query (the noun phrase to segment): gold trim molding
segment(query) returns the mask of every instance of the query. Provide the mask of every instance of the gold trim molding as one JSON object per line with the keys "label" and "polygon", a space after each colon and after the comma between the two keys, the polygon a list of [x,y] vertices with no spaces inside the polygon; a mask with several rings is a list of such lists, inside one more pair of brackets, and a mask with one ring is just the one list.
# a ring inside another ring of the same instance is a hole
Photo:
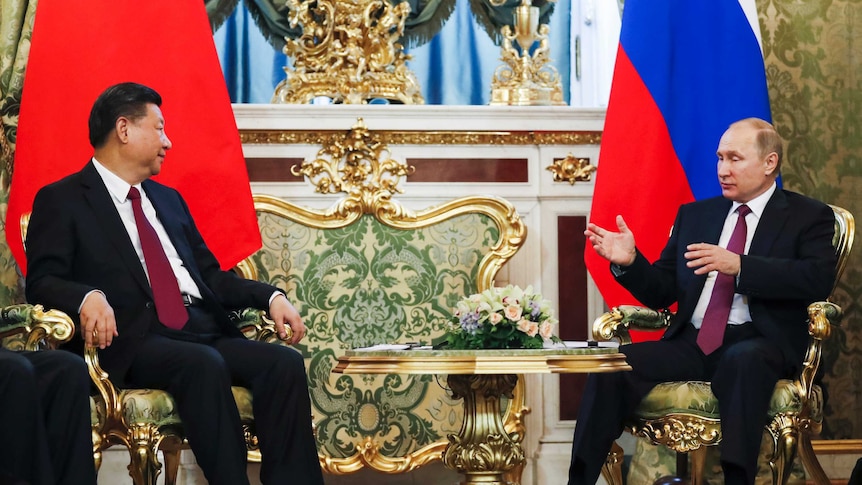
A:
{"label": "gold trim molding", "polygon": [[[601,141],[602,131],[442,131],[414,131],[374,130],[375,135],[384,143],[391,145],[599,145]],[[344,130],[240,130],[240,139],[243,144],[276,145],[301,144],[328,146],[343,143],[347,136]]]}
{"label": "gold trim molding", "polygon": [[837,440],[812,440],[811,442],[814,452],[819,455],[832,454],[859,454],[862,450],[862,439],[839,439]]}

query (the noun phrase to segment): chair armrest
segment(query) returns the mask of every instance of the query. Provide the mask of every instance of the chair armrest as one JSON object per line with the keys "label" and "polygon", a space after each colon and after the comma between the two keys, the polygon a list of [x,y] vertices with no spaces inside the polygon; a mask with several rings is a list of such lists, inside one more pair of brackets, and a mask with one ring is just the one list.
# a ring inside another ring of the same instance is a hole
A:
{"label": "chair armrest", "polygon": [[41,305],[20,304],[3,307],[0,311],[0,338],[20,336],[20,340],[14,344],[14,350],[37,350],[47,348],[55,348],[59,345],[69,341],[74,334],[75,330],[74,324],[69,316],[58,310],[51,310],[45,311]]}
{"label": "chair armrest", "polygon": [[630,305],[621,305],[602,315],[594,322],[592,330],[593,338],[602,341],[617,339],[623,345],[631,343],[630,329],[634,328],[639,330],[654,331],[665,329],[671,322],[672,314],[666,310],[658,311],[643,307]]}
{"label": "chair armrest", "polygon": [[823,341],[831,336],[831,326],[839,324],[843,313],[841,307],[831,302],[826,301],[814,302],[808,306],[808,322],[811,339],[803,363],[799,378],[796,382],[804,402],[807,402],[812,387],[821,362]]}
{"label": "chair armrest", "polygon": [[101,368],[98,355],[97,348],[93,347],[86,347],[84,353],[84,358],[88,368],[89,374],[93,383],[97,389],[100,396],[105,407],[104,414],[106,417],[100,425],[99,433],[104,437],[106,431],[117,423],[122,422],[123,416],[123,412],[118,390],[109,379],[109,374]]}
{"label": "chair armrest", "polygon": [[[285,342],[278,338],[274,323],[267,315],[265,311],[252,308],[245,308],[245,309],[233,311],[229,314],[231,320],[237,327],[248,339],[272,343],[278,343],[285,344]],[[285,326],[287,333],[285,340],[289,340],[292,335],[292,330],[289,326]]]}

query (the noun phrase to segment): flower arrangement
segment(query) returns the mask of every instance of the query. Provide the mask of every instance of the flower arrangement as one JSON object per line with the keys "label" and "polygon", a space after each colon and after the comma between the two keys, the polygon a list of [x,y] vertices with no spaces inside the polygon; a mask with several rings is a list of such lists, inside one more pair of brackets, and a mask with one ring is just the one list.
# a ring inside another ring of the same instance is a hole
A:
{"label": "flower arrangement", "polygon": [[542,348],[546,340],[559,342],[559,338],[554,335],[554,329],[558,321],[554,318],[550,303],[539,294],[533,292],[532,285],[522,290],[519,286],[510,285],[505,287],[494,287],[477,294],[471,295],[459,301],[447,328],[446,339],[446,349],[507,349],[518,348],[535,349]]}

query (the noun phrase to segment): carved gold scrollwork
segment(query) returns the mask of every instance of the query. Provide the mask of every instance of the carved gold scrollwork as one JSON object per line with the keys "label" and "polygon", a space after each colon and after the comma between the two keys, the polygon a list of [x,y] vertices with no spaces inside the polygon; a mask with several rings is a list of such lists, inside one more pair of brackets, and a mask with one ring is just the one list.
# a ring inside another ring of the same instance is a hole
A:
{"label": "carved gold scrollwork", "polygon": [[409,58],[398,41],[402,34],[410,9],[409,2],[401,2],[394,6],[383,0],[288,0],[286,4],[289,9],[288,18],[292,27],[300,25],[304,33],[296,40],[286,38],[285,53],[293,59],[293,67],[285,67],[287,78],[278,85],[272,99],[272,103],[307,103],[317,96],[329,97],[336,103],[363,104],[372,99],[379,98],[406,104],[420,104],[424,103],[415,77],[405,64]]}
{"label": "carved gold scrollwork", "polygon": [[559,159],[554,159],[552,164],[545,169],[551,171],[555,182],[567,182],[571,185],[578,181],[590,181],[592,173],[597,169],[591,164],[589,158],[579,158],[570,153],[565,158]]}
{"label": "carved gold scrollwork", "polygon": [[290,169],[295,176],[304,175],[315,187],[317,192],[327,194],[345,192],[349,196],[340,202],[344,212],[350,212],[350,207],[358,205],[362,213],[398,210],[388,202],[393,194],[403,192],[398,187],[401,178],[413,172],[414,168],[390,157],[388,147],[369,131],[360,117],[357,122],[342,139],[333,139],[318,152],[318,158],[310,161],[306,160],[299,167],[295,166]]}
{"label": "carved gold scrollwork", "polygon": [[642,421],[636,431],[637,435],[648,439],[655,444],[660,444],[678,452],[689,452],[704,446],[716,445],[721,439],[720,421],[702,418],[697,416],[683,415],[669,415],[658,419]]}

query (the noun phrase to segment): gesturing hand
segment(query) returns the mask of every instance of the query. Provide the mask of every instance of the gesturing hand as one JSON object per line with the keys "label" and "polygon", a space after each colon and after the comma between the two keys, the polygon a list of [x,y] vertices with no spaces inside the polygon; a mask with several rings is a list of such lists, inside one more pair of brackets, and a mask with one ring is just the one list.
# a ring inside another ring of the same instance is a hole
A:
{"label": "gesturing hand", "polygon": [[584,233],[588,238],[593,248],[597,254],[615,264],[622,266],[629,266],[634,262],[636,254],[634,236],[626,224],[621,215],[616,215],[616,221],[617,227],[619,232],[612,232],[600,227],[590,222],[587,229]]}

